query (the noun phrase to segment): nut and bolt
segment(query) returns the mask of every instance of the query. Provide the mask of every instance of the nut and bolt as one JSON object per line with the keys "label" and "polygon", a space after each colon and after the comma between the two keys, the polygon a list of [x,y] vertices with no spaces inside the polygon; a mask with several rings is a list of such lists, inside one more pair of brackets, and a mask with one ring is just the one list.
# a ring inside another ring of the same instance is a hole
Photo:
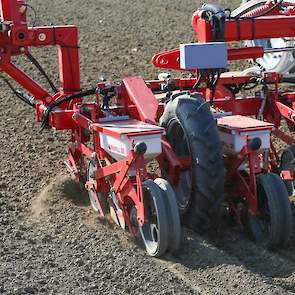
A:
{"label": "nut and bolt", "polygon": [[44,33],[40,33],[38,36],[39,41],[44,42],[47,38],[46,34]]}
{"label": "nut and bolt", "polygon": [[73,120],[77,120],[77,113],[74,113],[72,116]]}

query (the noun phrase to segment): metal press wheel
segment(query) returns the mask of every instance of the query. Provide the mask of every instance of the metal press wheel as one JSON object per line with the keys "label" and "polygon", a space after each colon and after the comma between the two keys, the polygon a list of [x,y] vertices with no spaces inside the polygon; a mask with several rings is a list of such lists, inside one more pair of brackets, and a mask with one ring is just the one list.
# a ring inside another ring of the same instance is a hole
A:
{"label": "metal press wheel", "polygon": [[142,184],[143,190],[144,201],[145,209],[145,222],[140,228],[140,233],[147,252],[151,256],[155,257],[159,257],[165,253],[168,249],[169,235],[169,220],[168,218],[169,212],[167,212],[166,204],[163,197],[161,190],[155,182],[151,180],[147,180]]}
{"label": "metal press wheel", "polygon": [[183,236],[177,204],[176,197],[175,193],[172,187],[167,180],[161,178],[157,178],[153,181],[158,185],[162,192],[162,196],[164,200],[168,215],[169,233],[168,249],[172,254],[177,252],[181,244]]}
{"label": "metal press wheel", "polygon": [[[109,208],[107,200],[107,196],[104,193],[95,191],[96,190],[92,189],[88,192],[90,202],[94,211],[99,212],[99,209],[96,198],[95,199],[95,194],[100,201],[102,208],[102,209],[105,213],[108,212]],[[97,163],[94,159],[89,162],[89,163],[87,171],[87,181],[94,181],[94,176],[95,172],[97,169]]]}
{"label": "metal press wheel", "polygon": [[249,213],[247,225],[251,240],[265,247],[285,247],[290,240],[292,228],[292,213],[287,191],[282,179],[276,174],[272,173],[268,173],[266,174],[261,174],[256,176],[257,184],[258,210],[256,216],[251,216]]}
{"label": "metal press wheel", "polygon": [[[295,82],[295,56],[294,52],[288,51],[290,52],[266,53],[262,58],[258,58],[255,62],[254,60],[253,63],[258,65],[267,71],[274,71],[283,75],[286,81]],[[265,48],[275,48],[294,47],[295,43],[294,39],[288,38],[274,38],[270,39],[260,39],[250,40],[244,41],[244,44],[249,47],[258,46],[262,46]],[[248,1],[246,0],[242,2],[241,6],[234,10],[231,14],[232,17],[241,17],[247,13],[253,11],[253,10],[262,6],[268,1],[264,0],[254,0]]]}

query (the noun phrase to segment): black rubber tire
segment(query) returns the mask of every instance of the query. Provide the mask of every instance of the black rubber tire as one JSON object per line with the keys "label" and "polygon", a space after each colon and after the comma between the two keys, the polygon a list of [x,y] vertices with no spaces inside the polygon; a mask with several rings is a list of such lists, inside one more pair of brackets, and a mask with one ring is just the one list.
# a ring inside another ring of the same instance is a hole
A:
{"label": "black rubber tire", "polygon": [[[169,139],[169,121],[177,119],[186,137],[192,161],[192,168],[191,166],[192,179],[190,195],[190,204],[188,209],[183,217],[183,221],[192,229],[202,234],[217,226],[220,216],[220,211],[224,198],[224,169],[222,149],[222,145],[218,133],[216,123],[210,110],[209,103],[204,100],[200,94],[181,93],[173,96],[166,106],[160,121],[161,126],[165,127],[168,141],[171,142]],[[179,144],[184,144],[180,141]]]}
{"label": "black rubber tire", "polygon": [[[88,191],[88,194],[90,202],[92,207],[95,212],[99,212],[98,206],[96,203],[96,201],[94,196],[95,192],[97,194],[97,197],[100,201],[102,209],[104,213],[108,213],[109,211],[109,205],[107,201],[107,197],[104,193],[100,192],[96,192],[94,190],[90,190],[92,191]],[[89,162],[87,170],[87,181],[95,180],[94,179],[94,172],[97,168],[96,167],[96,162],[94,159]]]}
{"label": "black rubber tire", "polygon": [[[172,148],[177,156],[190,156],[190,152],[188,144],[186,135],[178,119],[176,118],[172,118],[165,127],[166,131],[166,135],[169,142]],[[192,174],[191,170],[181,171],[178,186],[174,186],[178,208],[182,218],[187,211],[190,205],[191,194],[192,188]],[[165,179],[166,173],[167,175],[166,171],[162,169],[162,175]]]}
{"label": "black rubber tire", "polygon": [[[155,182],[149,179],[149,180],[144,181],[142,185],[144,198],[146,221],[143,226],[140,227],[140,233],[147,252],[150,256],[155,257],[159,257],[163,255],[167,251],[169,238],[169,224],[168,215],[161,189]],[[155,210],[157,220],[156,224],[157,226],[155,234],[153,230],[155,227],[151,230],[150,222],[154,222],[154,220],[150,220],[151,214],[151,209]],[[151,207],[151,201],[154,206]]]}
{"label": "black rubber tire", "polygon": [[270,248],[285,247],[288,243],[290,239],[292,230],[292,215],[291,206],[286,188],[281,178],[277,174],[271,173],[261,174],[256,176],[257,183],[258,205],[258,212],[256,217],[249,217],[248,228],[251,239],[258,244]]}
{"label": "black rubber tire", "polygon": [[[295,164],[295,146],[290,146],[284,150],[281,156],[280,171],[287,170],[293,170],[293,168]],[[287,189],[289,196],[293,196],[294,194],[294,188],[295,188],[293,180],[283,180]]]}
{"label": "black rubber tire", "polygon": [[177,205],[175,193],[172,187],[168,181],[162,178],[157,178],[153,181],[161,188],[163,197],[166,206],[169,223],[169,228],[168,251],[174,255],[179,249],[182,242],[183,236],[178,208]]}

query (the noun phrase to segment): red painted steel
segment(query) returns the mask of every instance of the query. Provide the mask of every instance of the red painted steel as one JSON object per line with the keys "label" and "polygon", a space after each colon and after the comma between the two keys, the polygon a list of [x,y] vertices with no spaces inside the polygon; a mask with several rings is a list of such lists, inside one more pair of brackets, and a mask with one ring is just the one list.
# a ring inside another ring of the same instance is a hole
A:
{"label": "red painted steel", "polygon": [[143,121],[149,123],[155,123],[156,116],[158,107],[158,103],[155,98],[152,92],[146,85],[145,81],[140,77],[128,77],[123,79],[123,82],[130,101],[135,105],[138,111],[139,118]]}
{"label": "red painted steel", "polygon": [[[162,68],[172,69],[177,70],[181,70],[185,71],[186,70],[180,68],[180,51],[178,47],[177,49],[173,49],[168,51],[159,53],[153,56],[152,61],[152,62],[155,67]],[[256,59],[261,57],[264,55],[264,51],[263,47],[259,46],[254,46],[256,47],[242,48],[229,48],[228,51],[228,60],[230,61],[246,59],[250,59],[251,58]],[[193,70],[188,70],[191,71]]]}
{"label": "red painted steel", "polygon": [[[224,37],[226,42],[242,40],[261,39],[277,38],[286,37],[295,37],[295,16],[280,16],[267,16],[254,19],[254,30],[253,27],[253,21],[250,19],[230,20],[226,20],[225,29],[225,35]],[[198,42],[212,42],[212,29],[209,23],[205,19],[200,18],[199,14],[194,14],[192,21],[192,25],[198,39]]]}

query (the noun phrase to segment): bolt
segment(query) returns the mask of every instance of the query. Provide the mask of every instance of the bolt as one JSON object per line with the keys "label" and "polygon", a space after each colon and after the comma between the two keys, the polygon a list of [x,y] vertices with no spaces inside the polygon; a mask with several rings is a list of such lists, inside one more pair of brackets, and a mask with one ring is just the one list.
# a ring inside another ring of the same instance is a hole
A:
{"label": "bolt", "polygon": [[77,113],[74,113],[72,116],[73,120],[77,120]]}
{"label": "bolt", "polygon": [[38,36],[39,41],[43,42],[44,41],[48,38],[47,37],[45,33],[40,33]]}
{"label": "bolt", "polygon": [[88,127],[89,130],[92,131],[93,131],[93,124],[89,122]]}

